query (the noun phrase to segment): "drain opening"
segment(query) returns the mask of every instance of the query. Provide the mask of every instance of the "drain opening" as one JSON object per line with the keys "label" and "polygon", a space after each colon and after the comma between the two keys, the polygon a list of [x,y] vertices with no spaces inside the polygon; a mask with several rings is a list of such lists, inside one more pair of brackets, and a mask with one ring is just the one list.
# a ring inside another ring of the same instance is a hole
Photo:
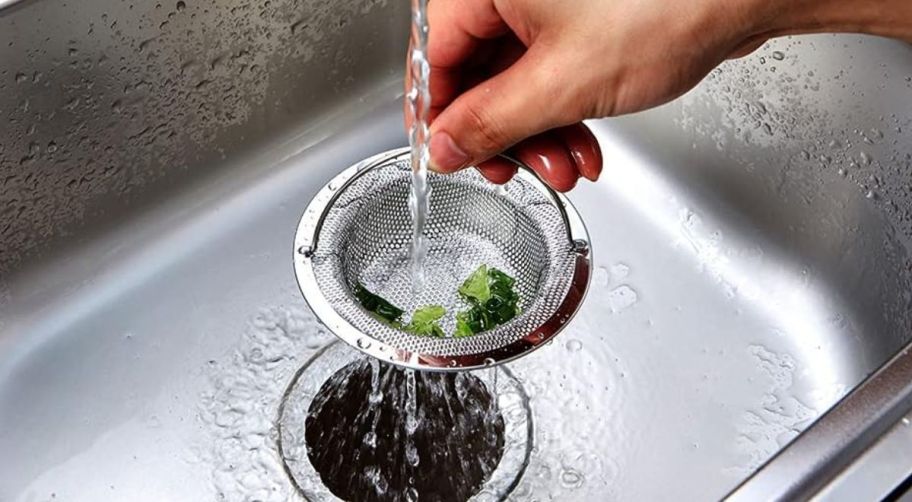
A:
{"label": "drain opening", "polygon": [[[278,447],[287,474],[299,492],[311,501],[335,500],[380,502],[413,500],[430,501],[503,500],[517,485],[527,465],[532,446],[532,425],[527,396],[509,370],[499,368],[473,373],[414,373],[414,386],[410,391],[407,373],[402,369],[373,362],[343,344],[335,343],[319,353],[300,370],[284,396],[278,419]],[[414,412],[406,412],[413,396]],[[409,435],[409,415],[415,418]]]}
{"label": "drain opening", "polygon": [[412,435],[408,434],[405,413],[407,407],[406,372],[384,364],[378,370],[382,400],[372,406],[368,405],[372,390],[373,369],[368,361],[362,360],[350,364],[328,379],[313,401],[307,421],[305,437],[309,459],[329,490],[343,500],[354,501],[408,500],[419,493],[422,501],[465,501],[479,491],[502,457],[504,446],[504,422],[494,399],[479,379],[471,375],[417,372],[415,376],[415,394],[417,427]]}

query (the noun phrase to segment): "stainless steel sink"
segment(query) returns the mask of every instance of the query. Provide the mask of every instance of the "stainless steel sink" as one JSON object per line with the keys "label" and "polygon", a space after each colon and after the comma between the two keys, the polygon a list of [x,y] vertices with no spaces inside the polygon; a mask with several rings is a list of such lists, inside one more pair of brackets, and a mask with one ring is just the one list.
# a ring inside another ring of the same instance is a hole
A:
{"label": "stainless steel sink", "polygon": [[[292,271],[292,239],[297,220],[313,194],[337,172],[365,157],[406,143],[400,120],[401,75],[407,32],[407,3],[384,1],[136,2],[33,0],[0,10],[0,402],[0,500],[295,500],[276,453],[274,422],[282,393],[300,365],[333,339],[312,317],[298,291]],[[656,111],[591,123],[606,154],[604,178],[570,194],[592,233],[596,274],[581,313],[553,345],[510,365],[532,399],[535,449],[514,500],[715,499],[727,495],[764,498],[815,493],[910,408],[902,355],[853,393],[864,380],[901,350],[912,333],[912,46],[876,38],[827,35],[776,40],[743,61],[726,63],[690,94]]]}

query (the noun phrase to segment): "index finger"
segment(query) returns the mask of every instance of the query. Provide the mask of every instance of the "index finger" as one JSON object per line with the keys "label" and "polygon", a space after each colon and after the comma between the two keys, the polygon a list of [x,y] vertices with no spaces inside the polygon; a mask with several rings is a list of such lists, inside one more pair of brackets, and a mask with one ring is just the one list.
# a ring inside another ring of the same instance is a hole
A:
{"label": "index finger", "polygon": [[498,12],[492,0],[433,0],[428,3],[428,21],[429,25],[428,52],[430,73],[431,109],[442,109],[455,99],[460,90],[461,68],[474,54],[482,40],[499,37],[508,31],[508,26]]}

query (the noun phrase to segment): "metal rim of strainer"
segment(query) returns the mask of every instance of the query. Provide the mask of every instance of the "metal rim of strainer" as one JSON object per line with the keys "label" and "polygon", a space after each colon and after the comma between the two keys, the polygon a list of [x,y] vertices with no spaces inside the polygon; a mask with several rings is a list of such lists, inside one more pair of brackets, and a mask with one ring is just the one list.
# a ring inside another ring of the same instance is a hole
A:
{"label": "metal rim of strainer", "polygon": [[445,355],[423,354],[388,345],[362,332],[337,312],[321,291],[316,278],[312,257],[318,245],[320,231],[327,212],[347,187],[368,171],[386,165],[391,161],[409,154],[409,148],[397,148],[368,158],[344,170],[322,187],[310,202],[300,220],[295,234],[293,262],[297,282],[306,301],[317,317],[328,329],[345,342],[365,354],[401,367],[433,371],[466,371],[501,364],[521,357],[544,345],[562,330],[576,314],[587,292],[591,276],[591,250],[588,232],[579,214],[566,196],[555,191],[539,179],[532,169],[517,160],[504,155],[500,156],[520,167],[515,175],[550,197],[561,214],[575,258],[572,277],[564,299],[554,313],[532,332],[504,346],[478,353],[458,355]]}

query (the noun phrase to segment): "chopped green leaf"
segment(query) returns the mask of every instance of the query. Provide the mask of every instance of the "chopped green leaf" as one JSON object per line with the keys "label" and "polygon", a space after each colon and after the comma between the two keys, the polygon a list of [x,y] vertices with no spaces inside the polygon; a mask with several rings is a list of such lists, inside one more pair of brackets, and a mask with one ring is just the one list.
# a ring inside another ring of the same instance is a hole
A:
{"label": "chopped green leaf", "polygon": [[468,301],[475,304],[483,304],[490,298],[491,292],[489,288],[489,282],[488,278],[489,272],[486,265],[482,265],[476,269],[462,285],[459,289],[459,293]]}
{"label": "chopped green leaf", "polygon": [[416,310],[411,319],[410,324],[424,324],[436,321],[440,319],[445,315],[446,311],[442,306],[436,305],[429,305]]}
{"label": "chopped green leaf", "polygon": [[469,336],[468,333],[476,334],[512,320],[519,312],[519,296],[513,289],[516,280],[496,268],[489,268],[482,264],[467,280],[458,291],[469,304],[471,309],[457,313],[457,327],[455,336]]}
{"label": "chopped green leaf", "polygon": [[[489,330],[513,319],[519,312],[519,296],[514,290],[515,279],[495,268],[482,265],[465,280],[459,289],[459,293],[469,306],[470,309],[456,313],[456,328],[452,336],[459,338],[466,337]],[[364,288],[360,283],[354,287],[354,293],[362,306],[380,320],[394,327],[419,336],[445,337],[440,322],[446,314],[446,309],[439,305],[427,305],[416,310],[407,324],[402,323],[403,310]]]}
{"label": "chopped green leaf", "polygon": [[457,314],[456,328],[453,336],[456,338],[461,338],[471,336],[476,333],[471,327],[465,319],[461,318],[461,316],[465,312],[461,312]]}
{"label": "chopped green leaf", "polygon": [[438,322],[447,312],[442,306],[436,305],[430,305],[417,309],[414,313],[411,320],[403,329],[408,332],[420,336],[426,336],[445,337],[444,333]]}
{"label": "chopped green leaf", "polygon": [[369,291],[360,284],[356,284],[354,293],[361,305],[379,319],[395,326],[398,326],[399,321],[404,311],[396,307],[386,300]]}

